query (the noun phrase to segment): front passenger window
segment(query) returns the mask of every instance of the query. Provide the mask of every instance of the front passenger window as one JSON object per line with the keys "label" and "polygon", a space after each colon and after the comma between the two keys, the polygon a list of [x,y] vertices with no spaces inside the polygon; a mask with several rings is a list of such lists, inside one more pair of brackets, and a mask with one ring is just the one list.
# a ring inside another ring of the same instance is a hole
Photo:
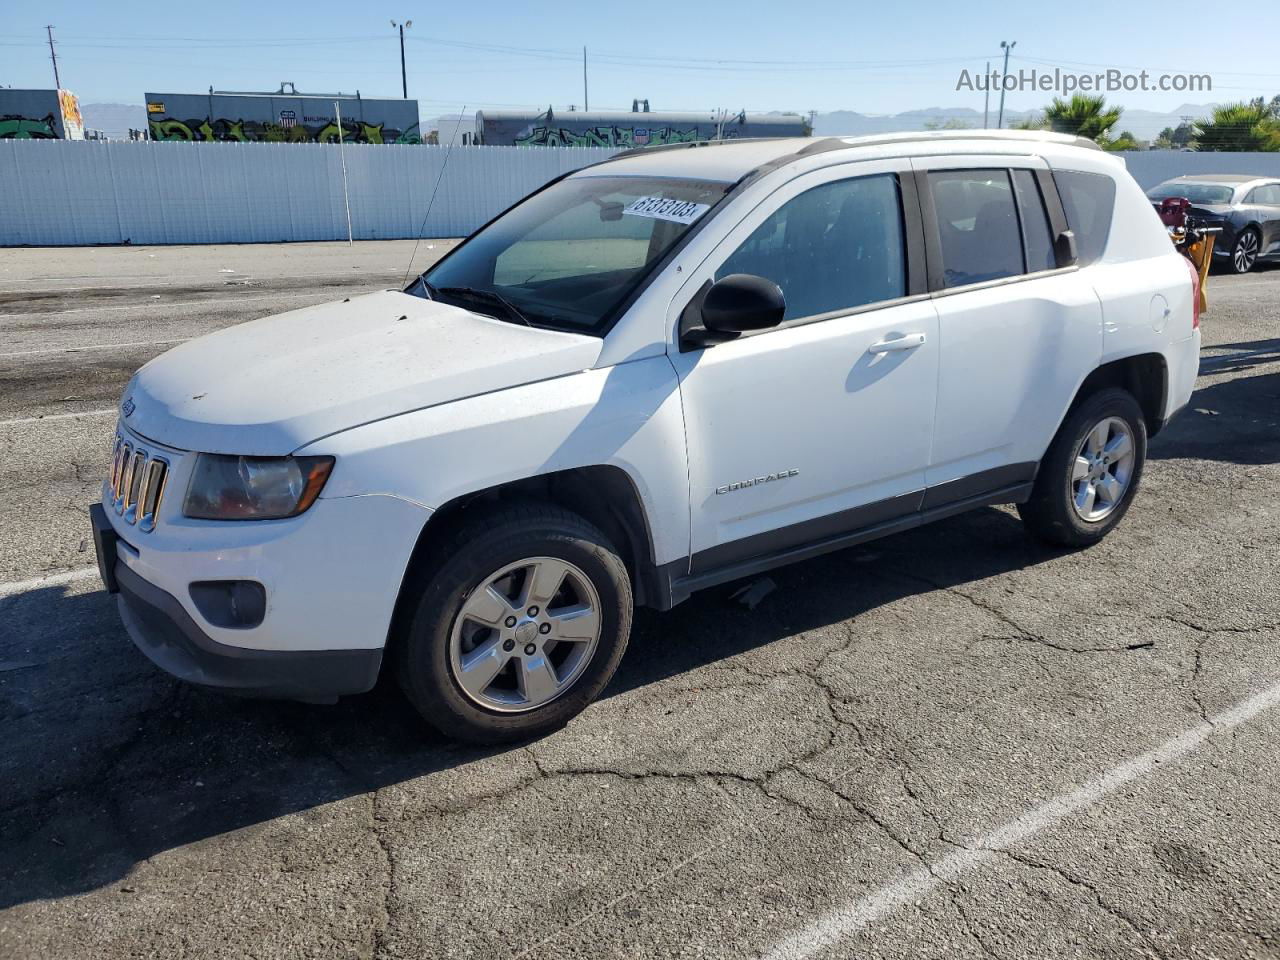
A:
{"label": "front passenger window", "polygon": [[839,181],[818,186],[790,200],[766,219],[716,271],[716,279],[735,273],[753,274],[773,281],[782,289],[786,303],[785,320],[830,313],[906,296],[906,270],[903,223],[897,176],[887,173]]}

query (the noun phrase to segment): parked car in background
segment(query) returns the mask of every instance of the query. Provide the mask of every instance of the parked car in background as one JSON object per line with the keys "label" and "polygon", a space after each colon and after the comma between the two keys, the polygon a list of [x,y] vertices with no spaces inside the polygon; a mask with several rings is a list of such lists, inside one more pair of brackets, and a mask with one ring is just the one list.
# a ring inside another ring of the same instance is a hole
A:
{"label": "parked car in background", "polygon": [[1257,263],[1280,261],[1280,180],[1244,175],[1187,175],[1166,181],[1148,191],[1148,196],[1156,207],[1167,197],[1184,197],[1193,204],[1187,213],[1198,225],[1223,228],[1214,248],[1215,260],[1238,274],[1248,273]]}
{"label": "parked car in background", "polygon": [[635,604],[668,610],[694,592],[991,504],[1016,504],[1031,535],[1077,549],[1097,543],[1123,519],[1140,484],[1148,441],[1189,401],[1199,364],[1198,278],[1121,162],[1089,141],[1040,132],[960,132],[861,138],[779,139],[631,151],[557,179],[491,221],[408,286],[241,324],[182,345],[143,366],[123,393],[110,478],[91,510],[100,569],[135,643],[162,668],[197,685],[316,701],[369,690],[386,663],[424,718],[448,735],[487,743],[536,736],[564,724],[602,691],[624,655]]}

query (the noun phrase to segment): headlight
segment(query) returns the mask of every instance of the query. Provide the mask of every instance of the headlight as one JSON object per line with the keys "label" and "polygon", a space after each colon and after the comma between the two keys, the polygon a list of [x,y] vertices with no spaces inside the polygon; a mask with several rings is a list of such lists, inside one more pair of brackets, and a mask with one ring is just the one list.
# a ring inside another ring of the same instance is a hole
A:
{"label": "headlight", "polygon": [[269,458],[199,454],[184,502],[183,512],[188,517],[201,519],[234,520],[278,519],[297,515],[307,510],[318,496],[334,464],[333,457],[277,457]]}

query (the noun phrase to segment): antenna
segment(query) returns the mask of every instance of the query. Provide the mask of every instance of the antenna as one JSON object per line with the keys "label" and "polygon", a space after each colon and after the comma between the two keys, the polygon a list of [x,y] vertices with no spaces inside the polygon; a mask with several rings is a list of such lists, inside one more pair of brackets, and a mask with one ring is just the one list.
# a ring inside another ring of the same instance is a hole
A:
{"label": "antenna", "polygon": [[463,108],[458,115],[450,141],[419,229],[416,236],[415,243],[402,283],[402,288],[407,284],[426,223],[432,208],[460,128],[468,106],[464,104]]}

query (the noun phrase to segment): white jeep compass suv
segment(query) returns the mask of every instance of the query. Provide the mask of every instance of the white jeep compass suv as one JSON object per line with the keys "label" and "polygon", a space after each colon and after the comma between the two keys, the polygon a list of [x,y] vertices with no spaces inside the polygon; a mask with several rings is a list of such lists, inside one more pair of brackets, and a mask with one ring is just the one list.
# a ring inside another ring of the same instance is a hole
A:
{"label": "white jeep compass suv", "polygon": [[1100,541],[1125,515],[1142,476],[1147,441],[1190,399],[1200,345],[1195,279],[1122,161],[1065,135],[969,131],[946,134],[694,144],[635,150],[555,180],[485,225],[409,286],[249,322],[179,346],[142,367],[124,391],[112,472],[93,514],[100,569],[134,641],[156,664],[186,681],[243,693],[322,701],[367,690],[389,669],[427,720],[449,735],[481,742],[531,737],[563,724],[600,694],[621,661],[637,603],[667,610],[697,590],[989,504],[1015,503],[1032,535],[1077,548]]}

